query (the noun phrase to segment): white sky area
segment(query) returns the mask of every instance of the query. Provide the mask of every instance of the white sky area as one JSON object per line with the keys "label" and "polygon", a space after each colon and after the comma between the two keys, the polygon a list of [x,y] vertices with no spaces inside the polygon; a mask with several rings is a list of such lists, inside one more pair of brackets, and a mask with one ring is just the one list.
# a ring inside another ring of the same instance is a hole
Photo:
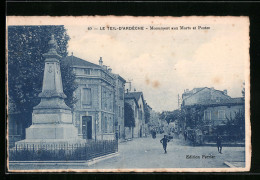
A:
{"label": "white sky area", "polygon": [[[227,89],[228,93],[231,97],[241,97],[242,84],[249,75],[246,70],[249,66],[249,19],[245,17],[183,17],[179,18],[163,17],[136,18],[132,17],[102,17],[72,18],[66,21],[52,21],[53,24],[58,23],[64,24],[71,39],[68,48],[70,56],[72,51],[75,56],[97,64],[100,56],[102,57],[104,64],[112,68],[112,72],[120,75],[126,80],[132,79],[132,90],[142,91],[147,102],[155,111],[173,110],[178,108],[178,93],[181,96],[185,89],[192,89],[196,87],[213,87],[219,90]],[[118,27],[134,25],[148,27],[153,26],[157,27],[202,26],[209,26],[210,30],[146,30],[142,31],[126,30],[116,30],[112,31],[106,30],[88,30],[88,27],[114,26]]]}

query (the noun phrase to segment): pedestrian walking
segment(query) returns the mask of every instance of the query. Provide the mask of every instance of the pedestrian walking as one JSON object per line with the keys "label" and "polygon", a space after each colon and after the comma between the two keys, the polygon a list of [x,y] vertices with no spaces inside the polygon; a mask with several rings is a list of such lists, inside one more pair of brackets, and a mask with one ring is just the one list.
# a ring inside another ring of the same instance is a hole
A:
{"label": "pedestrian walking", "polygon": [[166,135],[164,135],[164,139],[163,137],[160,141],[163,145],[163,148],[165,152],[166,155],[167,151],[167,143],[171,140],[168,139]]}
{"label": "pedestrian walking", "polygon": [[222,153],[222,137],[218,135],[217,138],[217,145],[218,151],[221,155]]}
{"label": "pedestrian walking", "polygon": [[184,134],[184,138],[186,142],[187,136],[187,132],[185,130]]}
{"label": "pedestrian walking", "polygon": [[195,143],[196,138],[195,140],[195,135],[193,134],[191,134],[190,138],[192,143],[192,146],[195,146],[196,141]]}
{"label": "pedestrian walking", "polygon": [[156,136],[156,131],[154,131],[153,137],[155,140]]}

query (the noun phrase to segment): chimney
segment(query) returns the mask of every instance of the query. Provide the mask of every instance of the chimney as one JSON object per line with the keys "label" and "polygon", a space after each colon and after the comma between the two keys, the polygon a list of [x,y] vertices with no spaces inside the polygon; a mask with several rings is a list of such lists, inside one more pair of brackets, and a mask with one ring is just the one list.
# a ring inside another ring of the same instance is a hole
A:
{"label": "chimney", "polygon": [[126,89],[127,91],[128,94],[128,89]]}
{"label": "chimney", "polygon": [[227,90],[225,88],[223,91],[226,96],[227,94]]}
{"label": "chimney", "polygon": [[101,66],[106,70],[107,70],[107,66],[105,65]]}
{"label": "chimney", "polygon": [[103,61],[101,56],[99,60],[99,65],[102,66],[103,65]]}
{"label": "chimney", "polygon": [[112,71],[112,69],[110,68],[108,68],[108,72],[111,73]]}

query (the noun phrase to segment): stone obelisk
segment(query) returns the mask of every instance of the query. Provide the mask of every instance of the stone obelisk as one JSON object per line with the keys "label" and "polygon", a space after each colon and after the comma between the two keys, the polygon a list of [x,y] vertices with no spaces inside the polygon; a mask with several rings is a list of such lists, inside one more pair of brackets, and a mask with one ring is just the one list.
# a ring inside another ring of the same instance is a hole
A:
{"label": "stone obelisk", "polygon": [[71,109],[65,104],[64,100],[66,96],[63,91],[62,81],[61,77],[60,64],[59,59],[62,57],[56,52],[57,44],[55,40],[53,34],[48,44],[50,49],[47,53],[43,54],[43,57],[45,57],[45,65],[43,83],[42,87],[42,91],[39,95],[41,101],[38,105],[33,108],[32,119],[32,125],[26,129],[26,136],[25,140],[20,141],[15,144],[37,144],[41,143],[54,144],[52,143],[58,144],[83,143],[86,141],[78,136],[78,132],[77,128],[73,125],[72,120],[72,116]]}

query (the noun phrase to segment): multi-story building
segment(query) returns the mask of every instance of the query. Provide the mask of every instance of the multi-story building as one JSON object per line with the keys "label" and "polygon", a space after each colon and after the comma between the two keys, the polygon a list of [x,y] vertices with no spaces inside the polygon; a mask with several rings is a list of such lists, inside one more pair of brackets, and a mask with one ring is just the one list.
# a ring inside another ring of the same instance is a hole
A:
{"label": "multi-story building", "polygon": [[129,103],[133,109],[135,121],[135,128],[134,126],[133,131],[134,132],[129,132],[129,128],[127,129],[126,129],[128,136],[131,136],[129,133],[131,134],[132,133],[132,137],[141,137],[145,136],[145,125],[144,108],[145,104],[144,102],[143,93],[141,92],[127,92],[125,95],[125,102]]}
{"label": "multi-story building", "polygon": [[115,125],[117,138],[122,139],[126,138],[125,137],[124,114],[124,89],[126,81],[120,75],[116,74],[114,75],[115,81],[115,105],[114,109],[115,115]]}
{"label": "multi-story building", "polygon": [[73,70],[76,76],[76,82],[78,83],[78,87],[75,91],[74,94],[78,101],[74,106],[73,111],[73,121],[74,125],[78,128],[79,136],[81,136],[85,139],[112,139],[116,138],[116,124],[122,126],[123,116],[117,112],[118,106],[122,107],[123,97],[119,95],[122,90],[124,93],[124,79],[119,76],[112,73],[110,67],[109,69],[105,66],[103,64],[102,58],[100,58],[98,65],[76,57],[72,55],[65,58],[63,62],[68,64]]}
{"label": "multi-story building", "polygon": [[227,95],[227,90],[222,91],[216,90],[213,88],[208,88],[206,87],[202,88],[195,88],[191,91],[187,90],[183,93],[182,98],[183,98],[182,105],[182,109],[199,109],[204,112],[196,112],[202,114],[201,120],[206,124],[207,128],[205,132],[210,135],[212,129],[213,129],[218,126],[219,127],[224,126],[226,125],[228,120],[234,119],[238,112],[239,113],[244,113],[245,111],[245,103],[244,98],[231,98],[231,97]]}
{"label": "multi-story building", "polygon": [[210,101],[208,100],[218,101],[222,99],[230,99],[231,97],[227,95],[227,90],[222,91],[216,90],[213,88],[209,88],[205,87],[203,88],[195,88],[192,90],[191,90],[186,89],[182,95],[182,106],[192,105],[196,104],[200,104],[206,102]]}

